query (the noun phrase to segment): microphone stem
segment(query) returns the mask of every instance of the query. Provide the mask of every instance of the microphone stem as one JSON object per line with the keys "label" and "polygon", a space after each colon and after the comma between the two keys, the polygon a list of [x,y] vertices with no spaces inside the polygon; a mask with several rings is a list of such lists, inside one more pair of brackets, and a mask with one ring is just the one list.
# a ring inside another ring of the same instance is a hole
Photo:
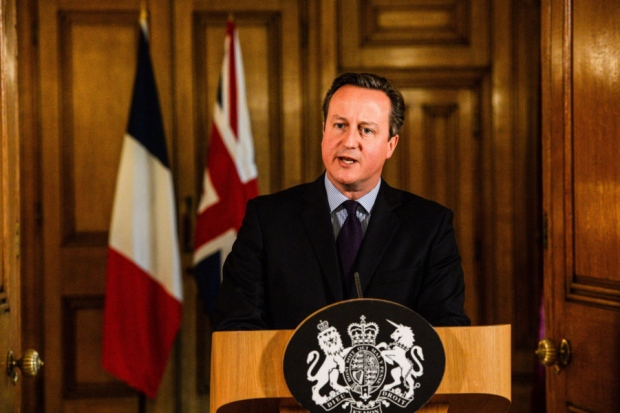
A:
{"label": "microphone stem", "polygon": [[361,286],[361,282],[360,277],[358,272],[356,272],[354,273],[354,277],[357,293],[358,298],[363,298],[363,295]]}

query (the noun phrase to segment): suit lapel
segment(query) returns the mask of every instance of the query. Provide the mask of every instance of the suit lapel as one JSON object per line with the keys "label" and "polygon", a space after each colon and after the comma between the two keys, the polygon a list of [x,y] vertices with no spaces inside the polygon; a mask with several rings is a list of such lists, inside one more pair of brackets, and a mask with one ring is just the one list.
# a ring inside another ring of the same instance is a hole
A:
{"label": "suit lapel", "polygon": [[311,185],[305,195],[306,206],[301,212],[301,216],[308,236],[326,279],[328,287],[334,300],[339,302],[343,297],[340,276],[339,264],[332,227],[328,201],[324,185],[324,174]]}
{"label": "suit lapel", "polygon": [[359,253],[357,266],[363,292],[368,287],[381,259],[390,245],[391,240],[400,225],[400,219],[394,211],[396,207],[402,203],[401,196],[397,191],[390,187],[383,181],[373,209],[370,221]]}

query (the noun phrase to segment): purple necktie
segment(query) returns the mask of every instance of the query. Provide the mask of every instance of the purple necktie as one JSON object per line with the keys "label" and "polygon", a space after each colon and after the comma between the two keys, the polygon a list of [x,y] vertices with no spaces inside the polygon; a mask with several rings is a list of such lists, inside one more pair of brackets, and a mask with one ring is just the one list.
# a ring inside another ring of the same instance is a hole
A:
{"label": "purple necktie", "polygon": [[344,293],[345,297],[347,296],[353,283],[354,264],[363,236],[361,224],[355,213],[359,204],[357,201],[348,200],[343,203],[348,213],[348,215],[341,228],[336,241],[339,253],[342,273]]}

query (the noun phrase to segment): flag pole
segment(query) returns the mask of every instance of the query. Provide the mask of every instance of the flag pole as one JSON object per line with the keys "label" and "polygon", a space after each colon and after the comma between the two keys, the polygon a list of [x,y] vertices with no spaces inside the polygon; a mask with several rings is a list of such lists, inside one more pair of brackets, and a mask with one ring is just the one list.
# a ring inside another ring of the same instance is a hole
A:
{"label": "flag pole", "polygon": [[[148,28],[148,22],[147,24],[148,14],[146,0],[140,0],[140,5],[139,22],[140,30],[144,30],[144,29]],[[142,391],[138,391],[138,413],[146,413],[146,403],[147,399],[146,394]]]}
{"label": "flag pole", "polygon": [[139,392],[139,405],[138,407],[139,413],[146,413],[146,396],[143,392]]}

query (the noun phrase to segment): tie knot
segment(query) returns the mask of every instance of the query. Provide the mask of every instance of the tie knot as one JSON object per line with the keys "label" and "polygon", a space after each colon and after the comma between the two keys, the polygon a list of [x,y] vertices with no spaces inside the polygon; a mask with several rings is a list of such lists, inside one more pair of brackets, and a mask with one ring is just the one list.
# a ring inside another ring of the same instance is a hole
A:
{"label": "tie knot", "polygon": [[347,211],[349,216],[356,216],[356,214],[357,208],[359,204],[357,201],[352,200],[348,200],[343,203]]}

